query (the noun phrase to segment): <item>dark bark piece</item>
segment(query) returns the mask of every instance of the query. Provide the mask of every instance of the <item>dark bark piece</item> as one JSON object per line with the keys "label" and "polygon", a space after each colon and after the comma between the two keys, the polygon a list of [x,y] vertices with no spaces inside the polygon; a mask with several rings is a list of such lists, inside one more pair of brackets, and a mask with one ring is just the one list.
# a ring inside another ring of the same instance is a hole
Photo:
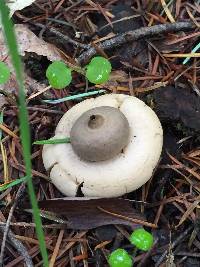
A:
{"label": "dark bark piece", "polygon": [[108,241],[106,240],[111,240],[115,238],[118,232],[117,228],[113,225],[103,225],[105,226],[97,227],[95,230],[95,234],[101,242]]}
{"label": "dark bark piece", "polygon": [[154,92],[154,96],[156,104],[156,110],[160,118],[177,121],[181,120],[180,121],[187,127],[200,132],[200,97],[191,92],[187,89],[180,88],[176,88],[172,86],[167,86],[159,89]]}
{"label": "dark bark piece", "polygon": [[102,15],[103,14],[98,14],[94,19],[94,21],[97,26],[98,31],[97,32],[98,36],[102,37],[112,32],[116,34],[122,33],[135,30],[143,26],[142,16],[135,12],[131,7],[126,4],[122,3],[118,3],[118,4],[111,6],[110,12],[111,12],[114,17],[110,19],[112,23],[113,28]]}
{"label": "dark bark piece", "polygon": [[[93,199],[85,200],[80,198],[77,200],[69,200],[63,199],[53,200],[39,201],[39,208],[43,211],[53,212],[57,216],[61,217],[68,222],[67,227],[75,229],[90,229],[105,225],[114,224],[119,224],[128,225],[134,227],[138,227],[139,224],[135,223],[130,220],[140,220],[142,224],[146,222],[145,217],[134,209],[132,206],[132,202],[128,200],[115,198],[109,199]],[[128,217],[129,219],[124,218],[112,215],[105,212],[103,210],[117,214],[121,216]]]}

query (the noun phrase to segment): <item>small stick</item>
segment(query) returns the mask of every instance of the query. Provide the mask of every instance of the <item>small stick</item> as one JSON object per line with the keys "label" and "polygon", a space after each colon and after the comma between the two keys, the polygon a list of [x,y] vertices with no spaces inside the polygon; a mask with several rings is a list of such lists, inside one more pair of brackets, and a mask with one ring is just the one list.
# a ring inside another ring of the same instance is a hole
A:
{"label": "small stick", "polygon": [[13,245],[24,258],[26,262],[30,264],[28,265],[28,264],[26,265],[32,267],[33,266],[32,261],[26,249],[21,242],[16,239],[14,235],[9,228],[12,216],[15,208],[18,202],[18,201],[23,194],[25,190],[25,184],[23,183],[18,190],[17,195],[16,193],[15,201],[13,204],[13,205],[10,210],[5,227],[4,225],[0,225],[0,230],[1,230],[3,234],[3,238],[1,246],[0,259],[0,266],[3,266],[3,258],[6,242],[7,237],[9,238]]}
{"label": "small stick", "polygon": [[41,28],[49,31],[53,34],[57,36],[63,40],[76,46],[81,48],[88,49],[92,46],[85,44],[83,44],[74,40],[68,36],[64,34],[63,34],[54,28],[52,27],[48,27],[48,25],[46,25],[46,26],[40,23],[36,23],[30,22],[29,23]]}
{"label": "small stick", "polygon": [[[184,30],[190,30],[195,28],[196,26],[194,23],[190,22],[178,22],[176,23],[172,23],[155,25],[150,27],[142,27],[136,30],[123,33],[116,36],[99,44],[99,49],[109,49],[125,44],[125,43],[134,41],[138,40],[142,38],[146,38],[161,34],[167,33],[170,32],[176,32]],[[85,63],[93,56],[97,53],[95,47],[90,48],[81,54],[77,59],[78,62],[83,64]]]}
{"label": "small stick", "polygon": [[[25,247],[22,243],[22,242],[16,239],[15,236],[11,230],[9,230],[7,235],[9,239],[13,246],[24,259],[25,262],[27,267],[34,267],[33,262],[32,264],[32,260]],[[6,226],[2,225],[0,225],[0,230],[3,234],[6,230]],[[4,263],[0,262],[1,265]]]}
{"label": "small stick", "polygon": [[106,210],[103,208],[99,206],[97,208],[105,213],[106,213],[113,216],[129,221],[135,224],[139,224],[149,227],[153,228],[157,228],[157,225],[144,221],[137,219],[125,216],[123,216],[123,215],[108,211],[109,210]]}
{"label": "small stick", "polygon": [[[181,242],[184,237],[189,234],[189,233],[194,227],[195,226],[191,225],[171,244],[171,249],[172,249]],[[161,256],[158,260],[155,265],[155,267],[159,267],[161,263],[162,263],[168,252],[168,250],[166,250]]]}
{"label": "small stick", "polygon": [[56,28],[51,27],[53,28],[47,28],[50,32],[54,34],[65,41],[71,43],[76,46],[81,48],[88,49],[90,46],[91,45],[83,44],[74,40],[68,36],[63,34],[55,29]]}

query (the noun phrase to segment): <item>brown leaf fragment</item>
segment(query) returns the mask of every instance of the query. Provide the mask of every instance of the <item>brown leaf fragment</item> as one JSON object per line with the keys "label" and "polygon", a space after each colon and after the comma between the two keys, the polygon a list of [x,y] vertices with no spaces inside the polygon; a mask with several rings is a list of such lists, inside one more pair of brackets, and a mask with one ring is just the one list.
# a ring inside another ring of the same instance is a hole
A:
{"label": "brown leaf fragment", "polygon": [[[47,200],[39,202],[39,207],[43,212],[45,211],[54,213],[57,216],[61,216],[64,220],[68,222],[67,227],[74,229],[90,229],[105,225],[113,224],[117,224],[128,225],[133,227],[137,227],[139,223],[142,225],[146,223],[145,217],[133,208],[131,201],[119,198],[115,198],[109,199],[105,198],[84,200],[83,198],[77,198],[77,200],[73,199],[73,200],[60,199],[56,200]],[[111,214],[111,213],[120,215],[119,216],[115,216]],[[106,209],[110,213],[104,212]],[[137,219],[137,223],[133,222]]]}
{"label": "brown leaf fragment", "polygon": [[[33,32],[29,30],[27,26],[20,24],[16,24],[15,27],[15,31],[17,39],[19,52],[21,56],[24,56],[26,51],[27,52],[31,53],[35,53],[38,55],[45,56],[51,61],[57,60],[61,60],[61,56],[59,52],[55,46],[46,42],[43,40],[37,37]],[[10,58],[8,56],[8,52],[6,44],[4,38],[2,30],[0,30],[0,56],[1,60],[5,58],[5,62],[9,65],[11,66]]]}
{"label": "brown leaf fragment", "polygon": [[29,30],[27,26],[20,24],[18,24],[15,26],[17,38],[19,46],[20,53],[23,57],[24,56],[26,51],[27,52],[36,53],[37,55],[46,56],[50,61],[61,60],[61,56],[59,52],[55,46],[49,43],[48,43],[41,39],[36,36],[33,32]]}
{"label": "brown leaf fragment", "polygon": [[[27,26],[20,24],[15,24],[15,31],[17,39],[18,45],[19,53],[22,57],[25,56],[25,53],[34,53],[40,56],[46,56],[50,61],[61,60],[63,59],[60,53],[54,45],[50,44],[39,38],[31,31],[29,30]],[[12,94],[17,93],[17,83],[16,78],[9,55],[2,30],[0,28],[0,61],[4,61],[9,67],[11,72],[11,75],[9,80],[6,84],[0,85],[0,90],[7,92]],[[26,93],[31,93],[39,91],[45,88],[45,85],[40,83],[28,76],[25,69],[24,77]],[[1,100],[0,101],[0,107],[7,103],[6,98],[0,93]]]}

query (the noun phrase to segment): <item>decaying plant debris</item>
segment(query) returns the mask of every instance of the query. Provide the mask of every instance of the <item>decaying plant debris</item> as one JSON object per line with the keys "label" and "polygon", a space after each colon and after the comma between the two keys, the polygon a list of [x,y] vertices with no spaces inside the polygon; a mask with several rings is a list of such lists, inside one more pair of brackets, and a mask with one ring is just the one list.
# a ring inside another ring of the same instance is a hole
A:
{"label": "decaying plant debris", "polygon": [[[47,98],[56,99],[100,88],[104,89],[108,92],[129,94],[139,97],[155,110],[161,121],[164,131],[164,146],[161,160],[151,180],[140,189],[129,194],[120,199],[111,199],[108,206],[105,200],[87,200],[88,210],[84,207],[84,214],[80,208],[83,204],[81,200],[61,200],[61,204],[64,208],[56,212],[54,198],[64,198],[48,180],[48,174],[44,169],[41,158],[42,146],[32,145],[33,179],[38,199],[43,210],[43,224],[48,252],[51,266],[85,266],[108,266],[106,257],[114,249],[120,247],[125,248],[131,253],[132,249],[127,240],[132,228],[139,225],[144,225],[154,234],[156,242],[154,248],[147,253],[138,252],[134,261],[136,266],[199,266],[200,248],[199,242],[200,142],[199,138],[200,128],[200,105],[199,54],[190,54],[198,44],[200,32],[199,1],[133,1],[129,0],[99,1],[84,0],[70,1],[49,1],[37,0],[31,5],[14,13],[13,19],[20,32],[19,45],[25,68],[25,82],[32,141],[51,138],[54,133],[57,123],[63,114],[78,101],[70,101],[55,105],[45,104],[42,100]],[[23,184],[8,188],[0,193],[1,206],[0,217],[0,229],[1,247],[0,260],[6,266],[42,266],[38,243],[30,209],[26,205],[29,197]],[[0,126],[2,136],[0,160],[0,181],[2,185],[25,175],[19,133],[16,104],[17,96],[15,76],[13,75],[8,84],[0,87],[0,106],[3,113],[3,122]],[[73,73],[73,82],[68,88],[58,91],[48,88],[45,73],[48,64],[56,58],[60,58],[69,64],[78,68],[86,63],[95,53],[109,58],[114,69],[110,81],[101,86],[88,85],[80,73]],[[9,57],[2,38],[0,36],[0,60],[9,63]],[[96,214],[100,221],[90,219],[92,214]],[[123,206],[127,208],[127,212],[123,212]],[[70,221],[71,227],[66,226]],[[80,227],[81,220],[84,227]]]}

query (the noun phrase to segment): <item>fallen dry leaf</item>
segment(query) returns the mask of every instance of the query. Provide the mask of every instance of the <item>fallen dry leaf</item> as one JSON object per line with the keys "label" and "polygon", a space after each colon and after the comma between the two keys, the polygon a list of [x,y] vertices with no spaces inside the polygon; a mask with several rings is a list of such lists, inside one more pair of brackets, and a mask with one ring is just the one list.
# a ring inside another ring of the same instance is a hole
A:
{"label": "fallen dry leaf", "polygon": [[[27,26],[20,24],[16,24],[15,26],[15,30],[17,38],[19,51],[20,55],[23,56],[25,55],[25,52],[34,53],[38,55],[45,56],[51,61],[57,60],[61,60],[62,57],[57,49],[54,45],[50,44],[39,38],[31,31],[29,30]],[[2,30],[0,32],[0,60],[6,58],[5,62],[9,65],[11,66],[10,64],[10,60],[8,56],[8,51],[5,42]]]}
{"label": "fallen dry leaf", "polygon": [[[61,55],[54,45],[50,44],[39,38],[31,31],[24,25],[19,24],[15,25],[15,29],[18,43],[19,52],[21,56],[25,56],[25,53],[34,53],[38,55],[47,57],[50,61],[63,60]],[[6,91],[8,93],[16,93],[17,84],[14,71],[11,62],[5,42],[2,30],[0,30],[0,61],[4,61],[10,68],[11,72],[11,76],[9,80],[6,84],[0,86],[0,90]],[[25,73],[25,83],[26,91],[30,91],[29,90],[31,86],[31,92],[35,92],[44,88],[45,88],[45,85],[39,83],[30,77]],[[0,109],[5,101],[3,101],[3,96],[1,95],[2,100],[0,103]]]}
{"label": "fallen dry leaf", "polygon": [[34,2],[36,1],[34,0],[11,0],[13,1],[9,1],[8,4],[8,5],[10,9],[10,15],[12,16],[15,11],[20,10],[21,10],[26,7],[30,5]]}
{"label": "fallen dry leaf", "polygon": [[35,53],[38,55],[46,56],[50,61],[60,60],[61,56],[59,52],[55,46],[46,42],[43,40],[37,37],[33,32],[29,30],[27,26],[21,24],[17,24],[15,27],[20,53],[23,57],[24,56],[26,51],[27,52]]}
{"label": "fallen dry leaf", "polygon": [[119,198],[115,198],[109,199],[105,198],[97,199],[90,199],[84,200],[84,198],[74,198],[72,199],[67,199],[47,200],[39,202],[39,207],[44,213],[44,211],[52,213],[56,216],[63,219],[66,223],[67,220],[67,227],[74,229],[90,229],[105,225],[114,224],[119,224],[128,225],[134,227],[138,226],[139,224],[144,225],[148,225],[154,227],[156,226],[146,222],[145,217],[133,208],[131,201]]}

